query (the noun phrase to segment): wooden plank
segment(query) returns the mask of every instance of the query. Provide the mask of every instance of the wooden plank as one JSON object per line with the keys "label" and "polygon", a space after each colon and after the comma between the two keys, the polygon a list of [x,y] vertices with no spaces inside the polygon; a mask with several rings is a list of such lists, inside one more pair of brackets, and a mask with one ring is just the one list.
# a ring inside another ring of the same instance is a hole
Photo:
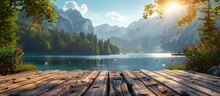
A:
{"label": "wooden plank", "polygon": [[38,87],[25,92],[20,95],[22,96],[38,96],[40,94],[44,93],[53,88],[60,85],[61,84],[62,84],[72,79],[74,79],[74,77],[79,76],[81,76],[85,71],[79,70],[82,72],[76,71],[68,72],[68,73],[60,75],[58,78],[54,79],[47,83],[41,86],[38,86]]}
{"label": "wooden plank", "polygon": [[[110,89],[109,90],[109,95],[107,96],[116,96],[116,93],[113,87],[112,88],[112,84],[110,84],[108,85]],[[120,96],[122,95],[117,95]]]}
{"label": "wooden plank", "polygon": [[64,96],[82,96],[84,93],[85,95],[85,93],[95,80],[99,74],[99,71],[96,71],[90,74],[90,75],[86,77],[81,79],[76,85],[69,90],[63,94],[61,95]]}
{"label": "wooden plank", "polygon": [[210,79],[211,80],[216,80],[216,82],[220,82],[220,77],[210,75],[206,74],[193,71],[185,70],[187,71],[181,70],[173,70],[173,71],[186,74],[189,74],[200,77],[205,77]]}
{"label": "wooden plank", "polygon": [[181,84],[175,81],[171,80],[171,78],[165,77],[160,75],[153,72],[152,72],[145,70],[141,70],[141,73],[142,71],[145,75],[149,76],[158,82],[159,82],[169,88],[173,90],[180,95],[187,94],[191,96],[208,96],[208,95],[198,91],[187,86]]}
{"label": "wooden plank", "polygon": [[175,77],[175,76],[170,75],[165,73],[161,71],[156,71],[158,72],[154,72],[168,78],[173,78],[171,79],[182,84],[189,87],[204,93],[208,95],[215,96],[220,96],[220,93],[217,92],[213,90],[209,89],[205,87],[203,87],[194,83],[184,79]]}
{"label": "wooden plank", "polygon": [[49,76],[49,80],[48,78],[44,78],[38,81],[25,85],[11,90],[1,93],[0,96],[25,96],[23,95],[22,94],[28,91],[38,87],[41,86],[42,86],[48,83],[49,82],[50,82],[56,79],[61,77],[62,75],[59,74],[64,74],[68,72],[64,71],[62,72],[64,73],[59,73],[54,75],[50,77]]}
{"label": "wooden plank", "polygon": [[137,76],[140,81],[144,83],[144,85],[152,91],[158,96],[176,96],[177,94],[173,91],[166,87],[158,83],[154,80],[148,76],[144,75],[142,72],[138,71],[129,71],[132,73],[136,76]]}
{"label": "wooden plank", "polygon": [[128,84],[129,87],[130,85],[134,95],[137,96],[143,95],[156,96],[153,92],[146,87],[138,78],[128,71],[126,70],[122,72],[122,76],[123,75],[125,79]]}
{"label": "wooden plank", "polygon": [[93,83],[92,85],[87,91],[84,95],[85,96],[106,96],[107,94],[107,85],[108,75],[108,71],[104,70],[106,71],[101,71],[97,78],[96,79]]}
{"label": "wooden plank", "polygon": [[131,96],[131,94],[130,94],[126,84],[123,79],[117,71],[113,70],[112,70],[110,71],[109,72],[110,89],[110,93],[109,96],[114,96],[112,95],[121,96]]}
{"label": "wooden plank", "polygon": [[208,83],[218,87],[220,87],[220,80],[218,79],[209,78],[209,76],[205,75],[206,76],[202,75],[202,76],[198,74],[191,73],[189,72],[190,73],[183,71],[174,70],[172,71],[166,70],[164,71],[168,71],[176,74],[190,78],[194,80],[196,80]]}
{"label": "wooden plank", "polygon": [[41,71],[25,71],[27,72],[22,72],[14,74],[4,76],[0,76],[0,82],[3,80],[12,79],[10,78],[15,78],[27,75],[32,74],[34,74],[38,72],[43,72]]}
{"label": "wooden plank", "polygon": [[199,74],[197,75],[208,77],[214,79],[220,80],[220,77],[206,74],[193,71],[187,70],[182,72],[188,72],[194,74]]}
{"label": "wooden plank", "polygon": [[0,88],[0,93],[6,91],[14,89],[28,84],[41,80],[45,78],[48,78],[49,80],[49,77],[59,73],[63,73],[63,71],[55,71],[57,72],[53,72],[53,74],[49,73],[44,75],[40,77],[35,78],[21,82],[12,84],[7,86],[3,87]]}
{"label": "wooden plank", "polygon": [[187,76],[182,75],[180,74],[176,74],[176,72],[174,73],[170,71],[164,70],[159,71],[157,72],[162,72],[176,77],[179,78],[183,79],[188,81],[199,85],[210,89],[211,90],[215,91],[219,93],[220,93],[220,87],[218,87],[209,83],[200,81],[200,80],[195,79],[191,78],[190,78]]}
{"label": "wooden plank", "polygon": [[93,72],[91,71],[82,72],[84,71],[78,71],[77,74],[79,74],[72,79],[58,86],[57,86],[50,90],[39,95],[42,96],[60,96],[61,95],[71,88],[76,85],[79,80],[89,75],[90,72]]}
{"label": "wooden plank", "polygon": [[11,81],[16,80],[16,79],[21,77],[34,75],[43,73],[45,71],[31,71],[30,73],[28,72],[24,72],[16,74],[5,76],[3,76],[0,80],[0,84],[4,84]]}
{"label": "wooden plank", "polygon": [[0,87],[3,87],[8,86],[12,84],[22,82],[27,80],[31,80],[31,79],[42,76],[46,74],[52,74],[57,71],[59,71],[57,70],[55,71],[45,71],[34,74],[29,74],[21,76],[16,78],[12,78],[8,80],[3,80],[1,83],[3,84],[0,84]]}
{"label": "wooden plank", "polygon": [[78,76],[75,78],[67,82],[65,82],[65,83],[50,90],[40,95],[43,96],[62,96],[60,95],[66,96],[72,93],[74,93],[75,96],[81,96],[88,88],[97,76],[99,72],[97,71],[93,71],[89,70],[91,71],[84,73],[80,76]]}

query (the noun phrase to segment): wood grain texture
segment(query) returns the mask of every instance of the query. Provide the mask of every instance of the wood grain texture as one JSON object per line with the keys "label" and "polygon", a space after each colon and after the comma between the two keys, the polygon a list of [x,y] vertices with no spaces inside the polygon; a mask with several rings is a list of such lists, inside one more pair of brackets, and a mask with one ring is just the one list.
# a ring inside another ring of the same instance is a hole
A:
{"label": "wood grain texture", "polygon": [[144,85],[152,91],[158,96],[172,96],[179,95],[177,94],[173,91],[165,86],[162,85],[157,82],[150,77],[145,75],[140,71],[129,71],[132,73],[136,76],[137,76],[140,81],[144,83]]}
{"label": "wood grain texture", "polygon": [[120,73],[114,70],[107,71],[107,70],[102,71],[94,70],[77,70],[67,71],[53,70],[55,71],[47,70],[49,71],[44,71],[28,72],[22,73],[6,76],[0,77],[0,96],[147,96],[145,95],[154,96],[180,96],[178,95],[185,96],[220,96],[219,77],[212,76],[205,74],[186,71],[172,70],[162,70],[151,72],[153,71],[141,70],[125,70]]}
{"label": "wood grain texture", "polygon": [[197,79],[187,76],[180,74],[176,74],[176,72],[173,73],[172,71],[165,70],[161,70],[157,72],[162,72],[176,77],[187,81],[191,82],[195,84],[197,84],[204,87],[209,88],[209,89],[217,92],[220,93],[220,87],[217,87],[216,85],[208,83],[209,82],[203,82],[203,80]]}
{"label": "wood grain texture", "polygon": [[106,96],[107,94],[107,85],[108,75],[108,71],[101,71],[97,78],[96,78],[94,82],[87,91],[84,95],[85,96]]}
{"label": "wood grain texture", "polygon": [[16,82],[10,85],[2,87],[0,87],[0,93],[6,91],[21,87],[22,86],[32,83],[33,83],[46,78],[50,78],[51,76],[64,72],[62,71],[57,71],[55,72],[49,72],[49,73],[42,76],[31,79],[28,79],[25,81],[17,83]]}
{"label": "wood grain texture", "polygon": [[216,92],[215,91],[208,88],[204,87],[201,86],[196,84],[193,82],[180,78],[178,78],[174,76],[167,74],[161,71],[160,72],[156,72],[156,73],[161,75],[165,77],[171,78],[173,80],[177,82],[179,82],[179,83],[192,88],[196,90],[204,93],[205,94],[213,96],[220,96],[220,93]]}
{"label": "wood grain texture", "polygon": [[126,84],[123,79],[117,71],[113,70],[109,71],[109,76],[110,86],[109,84],[110,88],[110,94],[108,95],[112,96],[116,95],[117,96],[131,96],[131,94],[130,94]]}
{"label": "wood grain texture", "polygon": [[90,71],[89,75],[82,78],[76,83],[73,85],[72,85],[70,89],[63,94],[61,95],[64,96],[82,96],[84,93],[85,95],[85,93],[92,84],[97,77],[99,73],[100,72],[96,70],[91,72]]}
{"label": "wood grain texture", "polygon": [[174,70],[173,71],[165,70],[166,71],[167,71],[178,74],[184,76],[186,76],[195,80],[197,80],[208,83],[212,84],[212,85],[220,87],[220,78],[215,76],[211,76],[206,74],[199,73],[190,71],[188,73],[188,71]]}
{"label": "wood grain texture", "polygon": [[144,74],[149,76],[153,78],[158,82],[159,82],[164,85],[168,87],[169,88],[173,89],[175,91],[180,95],[185,94],[187,94],[191,96],[208,96],[208,95],[203,93],[203,92],[198,91],[187,86],[181,84],[177,82],[172,80],[172,78],[162,76],[153,72],[151,72],[146,70],[142,70],[140,71],[144,73]]}
{"label": "wood grain texture", "polygon": [[157,95],[155,94],[149,89],[135,76],[127,70],[123,71],[122,73],[125,79],[129,85],[130,86],[131,86],[133,93],[135,96],[139,96],[142,95],[140,96],[144,95],[155,96]]}

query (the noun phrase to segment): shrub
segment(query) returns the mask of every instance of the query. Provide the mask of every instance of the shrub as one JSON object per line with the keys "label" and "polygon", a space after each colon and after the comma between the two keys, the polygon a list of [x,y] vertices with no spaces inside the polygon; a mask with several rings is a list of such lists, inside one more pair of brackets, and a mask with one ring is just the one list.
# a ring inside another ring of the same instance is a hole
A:
{"label": "shrub", "polygon": [[23,53],[24,54],[22,50],[20,48],[16,48],[12,46],[10,47],[5,47],[2,45],[1,44],[0,51],[0,74],[3,75],[9,74],[16,73],[17,69],[16,71],[16,67],[21,61]]}
{"label": "shrub", "polygon": [[176,65],[170,66],[167,68],[165,69],[174,70],[186,70],[186,66],[182,64],[183,65]]}
{"label": "shrub", "polygon": [[39,68],[29,63],[22,63],[20,64],[16,67],[17,71],[18,72],[31,71],[37,71],[38,69]]}
{"label": "shrub", "polygon": [[185,53],[187,58],[188,58],[185,62],[185,64],[186,68],[191,70],[200,72],[207,73],[207,70],[213,66],[217,66],[220,65],[220,50],[218,47],[218,49],[216,48],[212,48],[205,46],[201,44],[197,45],[195,45],[188,47],[184,50],[184,54]]}

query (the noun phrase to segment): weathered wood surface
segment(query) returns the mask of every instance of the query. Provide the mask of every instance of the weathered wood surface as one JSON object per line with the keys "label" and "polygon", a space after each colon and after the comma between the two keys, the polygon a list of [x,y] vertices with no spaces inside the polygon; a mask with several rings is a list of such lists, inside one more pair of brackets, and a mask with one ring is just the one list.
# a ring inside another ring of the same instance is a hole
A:
{"label": "weathered wood surface", "polygon": [[149,89],[145,87],[147,86],[144,86],[144,85],[137,77],[127,70],[126,70],[122,72],[123,76],[124,76],[126,81],[129,85],[134,93],[133,94],[137,96],[142,96],[142,95],[146,96],[150,95],[151,96],[157,96]]}
{"label": "weathered wood surface", "polygon": [[117,71],[113,70],[109,71],[109,81],[110,83],[109,87],[110,85],[110,90],[109,95],[112,96],[131,96],[131,94],[130,94],[127,86],[122,77]]}
{"label": "weathered wood surface", "polygon": [[173,96],[177,95],[175,92],[166,87],[161,84],[160,84],[154,80],[150,77],[143,74],[142,72],[138,71],[131,71],[131,73],[132,73],[136,76],[137,76],[140,81],[144,83],[144,85],[152,91],[158,96]]}
{"label": "weathered wood surface", "polygon": [[220,96],[220,93],[215,92],[214,90],[209,90],[211,89],[202,86],[195,83],[195,81],[191,80],[190,81],[185,79],[179,78],[165,73],[160,71],[161,72],[155,72],[160,75],[165,76],[172,79],[173,80],[179,83],[194,89],[198,91],[202,92],[208,95],[215,96]]}
{"label": "weathered wood surface", "polygon": [[112,70],[108,71],[104,70],[105,71],[91,70],[81,70],[65,71],[56,70],[52,71],[45,71],[31,72],[27,72],[6,76],[0,77],[0,96],[148,96],[146,95],[153,96],[180,96],[178,95],[187,96],[220,96],[220,81],[219,77],[212,76],[205,74],[194,72],[189,71],[169,70],[161,70],[153,72],[145,70],[125,70],[120,73],[116,71]]}
{"label": "weathered wood surface", "polygon": [[101,71],[100,73],[92,85],[87,91],[85,94],[85,96],[106,96],[107,94],[107,85],[108,75],[108,71]]}

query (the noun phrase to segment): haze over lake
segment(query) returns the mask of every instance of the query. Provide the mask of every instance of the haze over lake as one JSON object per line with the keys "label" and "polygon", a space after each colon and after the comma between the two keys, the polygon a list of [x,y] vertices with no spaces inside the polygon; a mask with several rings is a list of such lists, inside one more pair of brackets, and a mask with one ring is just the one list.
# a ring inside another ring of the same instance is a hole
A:
{"label": "haze over lake", "polygon": [[129,54],[109,55],[60,55],[27,55],[23,56],[23,61],[26,62],[30,62],[39,67],[40,70],[72,70],[76,69],[89,70],[93,69],[100,70],[115,70],[119,71],[124,70],[134,70],[145,69],[153,71],[158,70],[160,70],[168,67],[168,66],[181,64],[186,58],[183,56],[173,56],[169,53],[127,53]]}

